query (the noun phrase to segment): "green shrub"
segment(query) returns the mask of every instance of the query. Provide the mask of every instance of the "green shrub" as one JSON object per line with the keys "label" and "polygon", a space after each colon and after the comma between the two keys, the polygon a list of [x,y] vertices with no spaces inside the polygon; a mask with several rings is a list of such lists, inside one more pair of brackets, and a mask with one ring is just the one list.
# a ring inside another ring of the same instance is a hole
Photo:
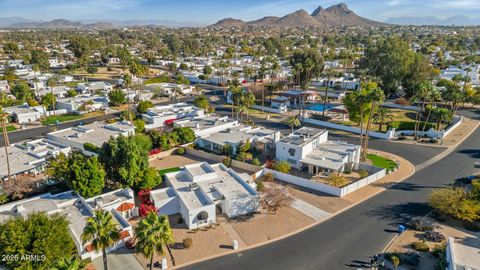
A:
{"label": "green shrub", "polygon": [[274,175],[271,173],[267,173],[263,176],[265,177],[265,181],[269,182],[273,182],[274,178]]}
{"label": "green shrub", "polygon": [[367,170],[360,170],[359,173],[361,179],[362,177],[362,179],[366,177],[368,177],[369,173]]}
{"label": "green shrub", "polygon": [[262,165],[261,164],[260,160],[258,158],[254,158],[252,161],[252,164],[258,166]]}
{"label": "green shrub", "polygon": [[222,162],[225,166],[230,167],[232,163],[232,159],[228,157],[225,157]]}
{"label": "green shrub", "polygon": [[176,151],[177,154],[181,155],[185,154],[186,151],[184,147],[179,147]]}
{"label": "green shrub", "polygon": [[184,238],[182,243],[183,243],[184,248],[188,249],[189,248],[192,246],[193,242],[193,240],[189,237],[185,238]]}
{"label": "green shrub", "polygon": [[446,244],[439,244],[435,245],[432,251],[432,255],[437,258],[442,258],[440,257],[445,256],[446,252]]}
{"label": "green shrub", "polygon": [[352,173],[350,170],[345,170],[343,173],[348,175]]}
{"label": "green shrub", "polygon": [[280,161],[276,163],[274,168],[276,169],[274,170],[284,173],[289,173],[291,169],[291,165],[286,161]]}
{"label": "green shrub", "polygon": [[256,184],[257,185],[256,190],[258,191],[262,191],[264,188],[264,183],[261,181],[257,181]]}
{"label": "green shrub", "polygon": [[[398,122],[398,128],[395,129],[399,131],[404,130],[414,130],[415,128],[415,122],[411,122],[401,121],[403,122]],[[429,130],[431,128],[435,128],[436,126],[434,123],[420,122],[419,126],[419,130],[421,131],[425,129],[425,130]]]}
{"label": "green shrub", "polygon": [[84,147],[85,150],[90,152],[97,153],[98,153],[99,149],[100,148],[96,146],[91,143],[84,143],[83,147]]}
{"label": "green shrub", "polygon": [[422,252],[428,252],[430,250],[429,246],[424,242],[426,241],[422,241],[420,242],[416,242],[412,243],[412,248],[417,251]]}

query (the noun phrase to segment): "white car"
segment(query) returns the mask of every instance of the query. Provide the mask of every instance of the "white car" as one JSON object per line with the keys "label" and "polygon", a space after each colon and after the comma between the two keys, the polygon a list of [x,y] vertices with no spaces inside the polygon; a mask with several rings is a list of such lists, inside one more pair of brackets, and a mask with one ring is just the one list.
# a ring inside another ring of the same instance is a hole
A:
{"label": "white car", "polygon": [[475,168],[480,168],[480,162],[475,162],[474,165]]}

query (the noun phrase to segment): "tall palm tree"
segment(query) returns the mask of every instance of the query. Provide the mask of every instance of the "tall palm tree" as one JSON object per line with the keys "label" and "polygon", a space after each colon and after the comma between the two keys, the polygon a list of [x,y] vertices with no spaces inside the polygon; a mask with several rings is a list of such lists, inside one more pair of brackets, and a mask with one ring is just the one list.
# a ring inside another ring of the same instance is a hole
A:
{"label": "tall palm tree", "polygon": [[379,107],[373,118],[375,123],[379,124],[379,130],[380,132],[383,131],[383,125],[384,125],[389,122],[393,121],[392,115],[391,115],[389,110],[383,107]]}
{"label": "tall palm tree", "polygon": [[371,104],[371,106],[367,123],[366,132],[364,139],[364,141],[362,147],[362,160],[365,161],[366,159],[368,149],[369,137],[369,131],[370,131],[374,113],[376,112],[380,104],[384,102],[385,96],[383,90],[382,91],[379,87],[378,89],[378,84],[373,82],[369,82],[368,85],[368,100]]}
{"label": "tall palm tree", "polygon": [[425,104],[430,101],[431,101],[432,97],[432,93],[434,88],[432,84],[430,83],[421,83],[418,88],[417,92],[415,94],[414,99],[417,103],[417,111],[415,121],[414,134],[414,138],[418,140],[418,138],[417,134],[420,127],[421,113],[425,111]]}
{"label": "tall palm tree", "polygon": [[326,104],[328,97],[328,90],[330,86],[330,83],[331,79],[334,75],[334,71],[330,68],[326,71],[325,75],[327,76],[327,81],[326,81],[324,97],[323,102],[322,116],[325,116]]}
{"label": "tall palm tree", "polygon": [[[7,132],[6,125],[8,121],[8,114],[0,105],[0,123],[2,128],[2,132],[4,141],[4,148],[6,157],[7,167],[7,179],[10,184],[11,172],[9,159],[8,148],[9,144],[10,146],[8,134]],[[0,184],[3,188],[3,181],[4,180],[0,179]]]}
{"label": "tall palm tree", "polygon": [[95,251],[102,251],[104,270],[108,270],[108,266],[107,259],[106,249],[114,245],[119,239],[119,231],[114,223],[112,214],[104,210],[96,210],[93,217],[87,218],[87,222],[81,237],[84,244],[90,241],[92,246]]}
{"label": "tall palm tree", "polygon": [[299,115],[293,115],[288,117],[286,122],[288,126],[290,126],[292,134],[294,132],[294,128],[300,126],[301,124],[299,117]]}
{"label": "tall palm tree", "polygon": [[[160,216],[155,212],[151,212],[143,219],[142,219],[135,230],[136,237],[138,241],[136,246],[138,251],[142,252],[147,258],[150,258],[150,264],[149,269],[151,270],[153,266],[153,259],[154,253],[161,255],[165,255],[165,249],[169,250],[168,245],[174,243],[174,241],[172,233],[168,219],[168,217],[164,215]],[[172,256],[172,263],[174,260]]]}

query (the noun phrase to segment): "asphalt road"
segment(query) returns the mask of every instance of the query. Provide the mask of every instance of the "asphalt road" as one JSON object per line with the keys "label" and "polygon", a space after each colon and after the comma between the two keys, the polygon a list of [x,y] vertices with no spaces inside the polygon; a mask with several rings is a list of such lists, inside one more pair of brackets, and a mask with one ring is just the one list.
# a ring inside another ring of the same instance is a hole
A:
{"label": "asphalt road", "polygon": [[[81,123],[86,124],[91,123],[97,121],[102,121],[113,118],[118,117],[121,113],[115,113],[111,114],[102,115],[94,117],[82,119],[61,123],[56,125],[44,126],[11,132],[8,133],[9,137],[10,143],[17,143],[26,140],[30,139],[39,138],[47,133],[62,129],[64,129],[75,126],[79,125]],[[0,146],[4,145],[3,137],[0,137]]]}
{"label": "asphalt road", "polygon": [[[203,262],[184,268],[199,270],[230,269],[228,270],[243,269],[281,270],[286,269],[349,269],[368,268],[368,257],[380,252],[396,234],[396,226],[404,221],[404,215],[423,215],[429,212],[430,208],[425,203],[431,191],[451,182],[455,179],[468,176],[480,170],[473,168],[473,162],[480,157],[480,129],[478,129],[452,153],[441,160],[417,172],[413,176],[370,199],[330,219],[296,235],[287,238],[267,245]],[[396,153],[412,160],[414,164],[418,165],[430,159],[432,152],[424,147],[390,143],[374,141],[372,147]]]}

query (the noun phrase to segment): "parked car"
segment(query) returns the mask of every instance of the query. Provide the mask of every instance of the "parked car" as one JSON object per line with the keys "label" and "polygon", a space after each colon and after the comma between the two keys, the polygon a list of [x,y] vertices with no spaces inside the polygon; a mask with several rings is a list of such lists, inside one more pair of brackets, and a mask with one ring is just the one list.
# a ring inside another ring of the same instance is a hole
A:
{"label": "parked car", "polygon": [[475,168],[480,168],[480,160],[479,162],[475,162],[474,165]]}

